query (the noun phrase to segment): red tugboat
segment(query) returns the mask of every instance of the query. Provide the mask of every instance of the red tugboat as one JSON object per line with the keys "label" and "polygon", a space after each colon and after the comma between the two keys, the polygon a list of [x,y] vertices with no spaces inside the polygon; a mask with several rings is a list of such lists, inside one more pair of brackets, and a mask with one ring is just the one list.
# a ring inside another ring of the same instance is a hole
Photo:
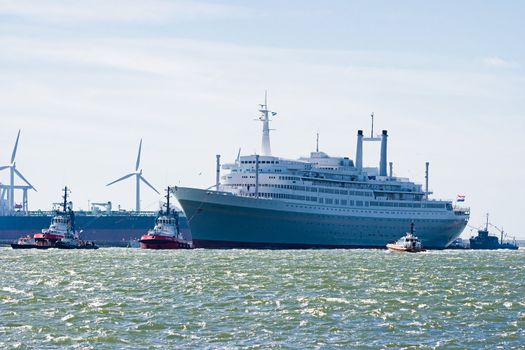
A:
{"label": "red tugboat", "polygon": [[63,203],[61,203],[62,210],[57,209],[55,216],[52,218],[51,223],[48,229],[43,229],[41,233],[36,233],[32,238],[28,236],[20,238],[17,242],[11,244],[12,249],[27,249],[31,248],[44,249],[52,248],[67,249],[97,249],[98,247],[92,242],[80,240],[79,233],[75,231],[74,218],[74,212],[72,209],[72,203],[67,201],[68,188],[67,185],[64,189]]}
{"label": "red tugboat", "polygon": [[193,245],[191,241],[184,240],[180,234],[179,225],[179,216],[175,209],[170,208],[170,187],[167,188],[166,203],[166,210],[164,211],[161,209],[157,218],[156,219],[154,228],[148,231],[148,233],[142,236],[139,241],[141,249],[192,249]]}
{"label": "red tugboat", "polygon": [[21,237],[15,242],[11,243],[11,247],[14,249],[47,249],[53,247],[53,245],[50,241],[44,240],[40,240],[37,242],[32,235],[28,235],[27,236]]}

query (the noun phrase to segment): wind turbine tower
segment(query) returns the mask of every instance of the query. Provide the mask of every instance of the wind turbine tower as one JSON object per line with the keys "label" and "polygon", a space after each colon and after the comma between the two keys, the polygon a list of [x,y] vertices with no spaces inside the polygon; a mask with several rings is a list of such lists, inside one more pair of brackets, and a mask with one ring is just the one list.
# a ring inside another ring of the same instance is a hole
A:
{"label": "wind turbine tower", "polygon": [[[14,196],[14,192],[15,188],[24,190],[24,204],[27,200],[27,190],[30,189],[37,191],[28,181],[21,173],[16,167],[16,156],[20,135],[21,130],[19,130],[17,136],[11,157],[9,165],[0,166],[0,171],[7,169],[11,170],[10,171],[10,184],[6,187],[8,187],[8,208],[11,212],[15,210]],[[28,185],[19,186],[15,186],[15,175],[24,181]]]}
{"label": "wind turbine tower", "polygon": [[158,194],[160,194],[142,175],[142,169],[139,170],[140,164],[141,154],[142,140],[141,138],[139,145],[138,153],[136,162],[135,171],[124,176],[107,184],[106,186],[112,185],[118,182],[133,176],[135,176],[136,186],[136,211],[139,212],[140,210],[140,182],[142,181],[154,191]]}

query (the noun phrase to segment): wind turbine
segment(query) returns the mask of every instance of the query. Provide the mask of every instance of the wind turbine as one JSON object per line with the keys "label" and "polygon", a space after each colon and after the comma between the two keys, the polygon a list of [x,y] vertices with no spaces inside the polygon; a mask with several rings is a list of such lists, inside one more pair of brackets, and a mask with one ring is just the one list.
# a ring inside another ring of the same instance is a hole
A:
{"label": "wind turbine", "polygon": [[142,181],[158,194],[160,194],[142,175],[142,169],[139,170],[141,156],[142,138],[140,141],[137,158],[136,163],[135,171],[124,176],[114,181],[107,184],[106,186],[109,186],[132,176],[136,176],[136,212],[140,211],[140,181]]}
{"label": "wind turbine", "polygon": [[10,164],[4,166],[0,166],[0,171],[7,169],[11,170],[10,171],[10,182],[8,195],[9,197],[9,210],[14,211],[14,204],[15,174],[27,184],[29,189],[34,189],[32,190],[38,191],[28,181],[16,168],[16,164],[15,159],[21,130],[19,129],[14,147],[12,153]]}

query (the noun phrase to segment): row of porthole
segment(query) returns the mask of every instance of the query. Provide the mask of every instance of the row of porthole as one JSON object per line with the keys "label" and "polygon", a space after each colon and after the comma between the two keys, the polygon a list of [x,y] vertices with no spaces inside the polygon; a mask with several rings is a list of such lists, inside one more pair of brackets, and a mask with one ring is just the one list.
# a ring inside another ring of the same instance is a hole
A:
{"label": "row of porthole", "polygon": [[419,215],[428,214],[435,215],[439,215],[442,213],[436,212],[405,212],[401,211],[395,212],[380,211],[362,210],[356,209],[338,208],[309,206],[299,205],[295,205],[287,204],[286,207],[292,207],[310,209],[328,210],[332,211],[347,212],[368,213],[375,214],[404,214]]}

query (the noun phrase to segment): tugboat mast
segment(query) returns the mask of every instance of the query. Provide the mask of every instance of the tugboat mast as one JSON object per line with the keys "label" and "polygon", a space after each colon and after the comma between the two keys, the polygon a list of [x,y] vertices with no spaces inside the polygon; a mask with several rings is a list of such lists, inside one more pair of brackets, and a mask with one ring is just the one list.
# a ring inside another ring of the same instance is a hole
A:
{"label": "tugboat mast", "polygon": [[68,190],[67,186],[65,186],[64,191],[64,195],[63,197],[64,201],[62,207],[63,205],[63,210],[65,214],[67,211],[67,196]]}
{"label": "tugboat mast", "polygon": [[166,200],[167,198],[166,205],[166,215],[169,215],[170,213],[170,188],[168,185],[167,189]]}

